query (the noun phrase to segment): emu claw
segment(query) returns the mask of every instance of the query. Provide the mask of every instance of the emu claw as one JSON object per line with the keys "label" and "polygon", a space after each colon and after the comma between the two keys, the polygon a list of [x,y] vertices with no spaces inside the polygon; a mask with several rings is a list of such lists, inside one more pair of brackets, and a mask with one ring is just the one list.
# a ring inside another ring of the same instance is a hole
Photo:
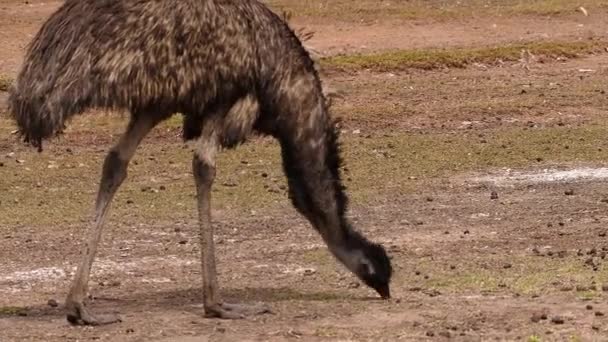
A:
{"label": "emu claw", "polygon": [[252,315],[271,314],[273,313],[267,305],[263,304],[257,304],[249,305],[237,304],[222,303],[205,308],[205,316],[208,318],[233,319],[243,319],[247,317]]}
{"label": "emu claw", "polygon": [[90,313],[86,308],[83,303],[75,303],[67,306],[68,312],[66,317],[69,323],[73,325],[76,325],[87,326],[85,325],[94,326],[104,325],[121,322],[122,320],[118,316],[114,315],[110,315],[96,316]]}

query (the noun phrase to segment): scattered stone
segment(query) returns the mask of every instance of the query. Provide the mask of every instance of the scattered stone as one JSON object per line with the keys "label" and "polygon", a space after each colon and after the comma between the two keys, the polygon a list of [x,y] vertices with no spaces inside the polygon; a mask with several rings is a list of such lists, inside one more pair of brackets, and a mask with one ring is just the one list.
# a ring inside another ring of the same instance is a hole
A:
{"label": "scattered stone", "polygon": [[133,204],[134,202],[134,201],[129,199],[129,200],[126,201],[127,204]]}
{"label": "scattered stone", "polygon": [[586,307],[587,310],[593,310],[593,306],[591,304],[587,304]]}
{"label": "scattered stone", "polygon": [[125,330],[127,331],[126,332],[127,334],[134,333],[134,329],[130,328],[129,328]]}
{"label": "scattered stone", "polygon": [[471,233],[470,232],[468,229],[464,231],[463,234],[467,235]]}
{"label": "scattered stone", "polygon": [[348,288],[353,289],[359,288],[360,287],[360,283],[355,281],[353,282],[352,282],[348,284]]}
{"label": "scattered stone", "polygon": [[[316,270],[311,268],[306,268],[308,269],[304,269],[303,274],[303,275],[307,276],[312,275],[316,273]],[[350,285],[354,286],[350,288],[357,288],[361,285],[357,282],[356,281],[355,283]]]}
{"label": "scattered stone", "polygon": [[418,292],[422,290],[422,288],[417,286],[409,288],[409,291],[414,292]]}
{"label": "scattered stone", "polygon": [[531,318],[531,321],[535,323],[537,323],[541,321],[542,319],[542,315],[544,314],[540,313],[534,313]]}
{"label": "scattered stone", "polygon": [[426,201],[428,202],[432,202],[435,200],[431,197],[426,197]]}
{"label": "scattered stone", "polygon": [[54,299],[49,299],[47,303],[48,306],[53,307],[57,307],[59,305],[57,301]]}
{"label": "scattered stone", "polygon": [[264,172],[260,175],[264,178],[267,178],[268,176],[268,174]]}
{"label": "scattered stone", "polygon": [[596,317],[600,317],[604,316],[604,313],[600,311],[596,311],[595,314]]}
{"label": "scattered stone", "polygon": [[457,267],[454,265],[450,265],[450,269],[453,270]]}
{"label": "scattered stone", "polygon": [[431,337],[433,337],[435,335],[434,332],[431,331],[427,331],[426,334],[426,336]]}
{"label": "scattered stone", "polygon": [[419,275],[422,273],[419,271],[415,271],[415,275]]}
{"label": "scattered stone", "polygon": [[183,239],[179,241],[179,245],[180,244],[182,245],[187,244],[188,240],[187,239]]}
{"label": "scattered stone", "polygon": [[512,265],[508,263],[504,265],[503,266],[504,269],[508,269],[512,267]]}
{"label": "scattered stone", "polygon": [[158,188],[163,191],[167,189],[166,188],[164,185],[162,185]]}
{"label": "scattered stone", "polygon": [[437,334],[442,337],[449,338],[451,337],[451,333],[448,331],[442,331]]}
{"label": "scattered stone", "polygon": [[565,321],[563,317],[559,316],[555,316],[551,318],[551,322],[559,325],[564,324]]}
{"label": "scattered stone", "polygon": [[607,292],[608,292],[608,284],[605,284],[601,286],[602,290],[602,291]]}
{"label": "scattered stone", "polygon": [[491,200],[495,200],[499,198],[498,195],[499,194],[495,191],[492,191],[490,197]]}
{"label": "scattered stone", "polygon": [[573,286],[569,285],[565,285],[560,288],[560,291],[566,292],[571,291],[573,290]]}
{"label": "scattered stone", "polygon": [[430,297],[435,297],[441,295],[441,292],[436,289],[430,289],[422,292]]}
{"label": "scattered stone", "polygon": [[568,190],[567,190],[563,193],[568,196],[574,195],[574,190],[570,189]]}

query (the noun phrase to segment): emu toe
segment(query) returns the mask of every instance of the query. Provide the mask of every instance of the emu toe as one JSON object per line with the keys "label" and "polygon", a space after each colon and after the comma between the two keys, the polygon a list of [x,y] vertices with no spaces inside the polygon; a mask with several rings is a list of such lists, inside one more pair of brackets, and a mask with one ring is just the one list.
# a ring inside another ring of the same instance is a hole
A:
{"label": "emu toe", "polygon": [[248,316],[266,314],[271,314],[273,313],[267,305],[262,303],[248,305],[242,304],[236,304],[222,303],[220,304],[205,308],[205,316],[208,318],[233,319],[243,319]]}
{"label": "emu toe", "polygon": [[86,325],[95,326],[104,325],[121,322],[122,320],[118,316],[114,315],[103,315],[97,316],[90,313],[88,309],[81,303],[76,303],[78,304],[73,304],[68,307],[67,319],[70,324],[75,325]]}

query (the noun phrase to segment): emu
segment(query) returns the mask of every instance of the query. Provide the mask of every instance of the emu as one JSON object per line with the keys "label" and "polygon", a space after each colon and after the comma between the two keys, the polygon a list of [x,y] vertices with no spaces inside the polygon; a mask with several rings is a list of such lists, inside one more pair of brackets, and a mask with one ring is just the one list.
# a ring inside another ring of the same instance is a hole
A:
{"label": "emu", "polygon": [[41,151],[43,141],[61,132],[70,118],[90,108],[105,108],[130,112],[130,120],[125,132],[105,157],[95,207],[94,219],[87,230],[80,261],[65,303],[68,322],[78,325],[99,325],[120,321],[118,317],[93,314],[85,305],[89,276],[111,201],[127,174],[127,166],[141,141],[155,126],[175,113],[183,114],[183,139],[196,141],[192,165],[197,195],[205,316],[228,319],[240,318],[263,311],[260,307],[224,303],[221,299],[217,280],[210,206],[216,154],[222,148],[230,148],[245,141],[250,134],[270,135],[280,142],[284,171],[288,179],[289,195],[293,204],[318,232],[335,258],[385,299],[390,297],[391,263],[383,247],[371,241],[354,229],[346,216],[347,200],[340,177],[340,158],[336,122],[330,117],[320,80],[311,57],[288,24],[261,2],[253,0],[66,0],[62,6],[46,21],[28,47],[22,68],[10,92],[9,108],[23,138]]}

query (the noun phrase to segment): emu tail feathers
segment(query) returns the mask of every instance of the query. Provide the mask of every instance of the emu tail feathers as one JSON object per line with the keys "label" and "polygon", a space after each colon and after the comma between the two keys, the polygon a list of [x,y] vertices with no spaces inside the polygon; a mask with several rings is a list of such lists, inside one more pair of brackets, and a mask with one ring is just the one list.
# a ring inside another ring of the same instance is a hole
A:
{"label": "emu tail feathers", "polygon": [[[21,90],[18,82],[10,91],[8,105],[8,109],[13,118],[16,122],[21,136],[40,151],[42,151],[42,141],[59,134],[65,129],[65,124],[68,119],[75,114],[82,111],[83,107],[82,101],[76,100],[65,101],[65,99],[57,98],[59,94],[49,93],[45,95],[38,95],[29,87]],[[59,101],[58,105],[54,105],[54,97]]]}

